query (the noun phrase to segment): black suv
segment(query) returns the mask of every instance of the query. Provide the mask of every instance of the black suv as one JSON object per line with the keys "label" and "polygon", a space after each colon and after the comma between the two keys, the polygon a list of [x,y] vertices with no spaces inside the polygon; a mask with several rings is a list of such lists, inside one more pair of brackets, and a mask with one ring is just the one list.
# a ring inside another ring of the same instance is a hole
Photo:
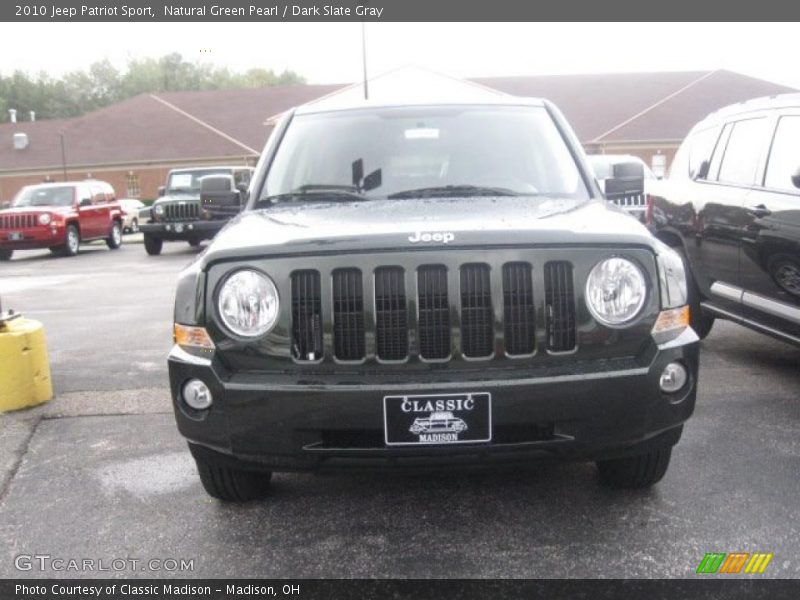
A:
{"label": "black suv", "polygon": [[237,195],[237,212],[245,203],[253,169],[249,167],[220,166],[214,167],[183,168],[171,170],[168,176],[166,185],[159,188],[159,198],[149,210],[150,216],[146,223],[140,225],[140,229],[144,234],[144,245],[147,253],[151,255],[160,255],[164,241],[186,241],[193,246],[197,246],[204,240],[213,238],[224,226],[230,218],[230,214],[214,210],[213,206],[204,205],[201,201],[201,186],[204,179],[211,177],[227,179],[229,188]]}
{"label": "black suv", "polygon": [[701,337],[707,335],[716,317],[728,319],[791,343],[800,344],[800,94],[790,94],[745,102],[725,108],[711,115],[694,127],[676,154],[668,180],[654,184],[650,219],[658,237],[684,254],[694,277],[690,284],[693,326]]}
{"label": "black suv", "polygon": [[615,486],[640,487],[655,483],[665,474],[672,450],[694,408],[699,340],[689,325],[684,266],[678,254],[652,236],[643,225],[604,200],[574,134],[556,108],[544,100],[512,99],[482,103],[379,105],[367,102],[331,110],[317,104],[288,112],[271,136],[253,179],[248,206],[179,277],[175,311],[175,344],[168,363],[178,429],[187,438],[206,491],[220,499],[243,500],[264,494],[272,471],[375,465],[397,466],[523,462],[542,457],[597,461],[602,479]]}

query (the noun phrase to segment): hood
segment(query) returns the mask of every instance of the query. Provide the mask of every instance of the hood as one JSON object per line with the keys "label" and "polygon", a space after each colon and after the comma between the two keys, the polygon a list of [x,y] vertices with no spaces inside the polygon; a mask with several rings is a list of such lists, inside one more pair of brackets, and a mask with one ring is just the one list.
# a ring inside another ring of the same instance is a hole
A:
{"label": "hood", "polygon": [[169,193],[157,199],[154,204],[159,204],[182,201],[199,201],[200,197],[199,193],[195,194],[189,193]]}
{"label": "hood", "polygon": [[519,245],[600,244],[653,246],[654,239],[643,225],[623,211],[600,200],[587,202],[559,199],[502,197],[498,198],[461,198],[322,203],[295,203],[241,213],[218,234],[203,256],[204,263],[227,258],[274,254],[397,249]]}

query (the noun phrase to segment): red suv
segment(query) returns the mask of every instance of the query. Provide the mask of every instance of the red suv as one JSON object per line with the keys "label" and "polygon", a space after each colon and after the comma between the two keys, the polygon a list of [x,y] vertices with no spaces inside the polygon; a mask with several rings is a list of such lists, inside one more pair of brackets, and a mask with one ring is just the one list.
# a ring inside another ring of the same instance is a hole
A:
{"label": "red suv", "polygon": [[9,260],[15,250],[48,248],[55,254],[71,256],[77,255],[81,242],[103,239],[111,249],[118,249],[122,242],[122,212],[111,185],[102,181],[89,180],[81,182],[52,183],[26,186],[16,195],[9,208],[0,211],[0,261]]}

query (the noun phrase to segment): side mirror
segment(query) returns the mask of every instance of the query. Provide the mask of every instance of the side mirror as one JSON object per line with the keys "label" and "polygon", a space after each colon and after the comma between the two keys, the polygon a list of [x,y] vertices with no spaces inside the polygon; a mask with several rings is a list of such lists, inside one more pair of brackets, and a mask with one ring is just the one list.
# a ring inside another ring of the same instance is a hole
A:
{"label": "side mirror", "polygon": [[202,208],[209,213],[212,218],[224,218],[233,216],[241,210],[243,193],[234,185],[233,176],[221,174],[203,177],[200,181],[200,200]]}
{"label": "side mirror", "polygon": [[800,188],[800,167],[798,167],[792,176],[792,182],[795,187]]}
{"label": "side mirror", "polygon": [[90,198],[84,198],[80,200],[79,206],[84,207],[89,206],[93,203],[92,202]]}
{"label": "side mirror", "polygon": [[166,193],[166,187],[162,185],[158,187],[158,196],[161,197],[165,195]]}
{"label": "side mirror", "polygon": [[611,177],[605,179],[605,190],[606,196],[613,197],[640,194],[644,193],[644,168],[642,164],[638,162],[631,161],[618,163],[613,165],[611,171]]}

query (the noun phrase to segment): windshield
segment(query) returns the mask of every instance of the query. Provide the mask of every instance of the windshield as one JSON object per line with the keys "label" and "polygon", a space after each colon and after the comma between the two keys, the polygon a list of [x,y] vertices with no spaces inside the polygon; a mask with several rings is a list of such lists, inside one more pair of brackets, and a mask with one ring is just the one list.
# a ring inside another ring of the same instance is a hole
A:
{"label": "windshield", "polygon": [[75,201],[74,188],[69,186],[49,187],[33,187],[24,187],[16,196],[12,204],[13,207],[40,206],[71,206]]}
{"label": "windshield", "polygon": [[388,108],[296,116],[287,130],[274,159],[259,198],[262,202],[290,196],[361,198],[401,198],[443,196],[506,196],[519,195],[587,199],[588,193],[572,155],[547,111],[542,107],[475,107]]}
{"label": "windshield", "polygon": [[167,192],[181,192],[200,193],[200,180],[208,175],[231,174],[230,169],[199,169],[199,170],[172,172],[169,176],[167,188]]}

